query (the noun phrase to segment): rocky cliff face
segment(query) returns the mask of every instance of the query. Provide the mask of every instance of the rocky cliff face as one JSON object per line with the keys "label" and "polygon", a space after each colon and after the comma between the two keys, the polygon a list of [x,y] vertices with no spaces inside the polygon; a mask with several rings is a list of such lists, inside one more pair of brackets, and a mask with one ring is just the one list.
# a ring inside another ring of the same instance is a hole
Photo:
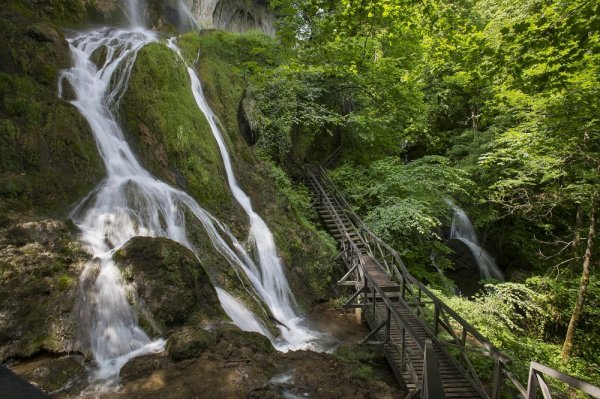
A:
{"label": "rocky cliff face", "polygon": [[[165,24],[174,26],[181,31],[191,30],[195,28],[206,29],[216,28],[233,32],[244,32],[250,30],[260,30],[270,35],[274,35],[274,17],[268,6],[268,0],[150,0],[146,7],[146,15],[153,25],[159,27]],[[192,22],[191,17],[197,22]]]}
{"label": "rocky cliff face", "polygon": [[[235,32],[244,32],[250,30],[260,30],[269,35],[273,36],[275,32],[274,23],[274,14],[269,8],[268,0],[137,0],[137,7],[147,26],[157,29],[185,31],[204,29],[219,29]],[[59,2],[51,0],[6,0],[9,7],[23,11],[29,17],[33,17],[51,21],[61,26],[67,26],[73,28],[79,28],[91,25],[101,25],[122,26],[128,24],[128,2],[123,0],[63,0]]]}
{"label": "rocky cliff face", "polygon": [[274,20],[273,15],[268,8],[268,0],[262,0],[248,1],[244,0],[189,0],[191,10],[203,26],[216,28],[236,32],[242,32],[253,29],[259,29],[269,34],[274,34]]}

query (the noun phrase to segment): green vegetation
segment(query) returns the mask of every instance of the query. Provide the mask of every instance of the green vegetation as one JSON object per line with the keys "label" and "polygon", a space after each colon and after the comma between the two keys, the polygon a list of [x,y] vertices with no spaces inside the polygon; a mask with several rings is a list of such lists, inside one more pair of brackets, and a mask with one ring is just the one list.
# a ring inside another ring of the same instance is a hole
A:
{"label": "green vegetation", "polygon": [[208,123],[198,110],[190,88],[189,77],[184,65],[174,52],[162,44],[154,43],[144,47],[139,53],[136,63],[132,71],[128,88],[122,100],[121,112],[126,130],[134,139],[134,144],[146,167],[162,179],[187,191],[202,204],[218,215],[232,213],[234,206],[226,181],[222,160]]}
{"label": "green vegetation", "polygon": [[373,356],[366,347],[362,346],[348,345],[341,345],[334,351],[334,355],[338,358],[344,360],[353,364],[355,377],[361,379],[366,380],[374,378],[373,365]]}
{"label": "green vegetation", "polygon": [[450,250],[443,241],[453,213],[445,199],[458,203],[467,210],[511,282],[490,285],[471,301],[458,298],[446,298],[515,359],[515,366],[522,378],[530,360],[537,360],[597,383],[600,321],[597,314],[597,267],[600,254],[596,233],[600,180],[600,112],[597,99],[600,92],[600,5],[589,1],[503,1],[479,0],[408,2],[377,0],[366,2],[312,0],[301,2],[278,0],[271,3],[279,12],[279,35],[288,52],[276,68],[263,72],[263,79],[254,81],[246,99],[256,120],[254,136],[265,154],[293,175],[302,160],[321,160],[341,142],[342,156],[331,175],[372,230],[399,250],[412,273],[433,285],[440,284],[429,258],[432,253],[443,270],[451,267]]}
{"label": "green vegetation", "polygon": [[[452,269],[451,250],[443,240],[453,215],[447,199],[466,209],[511,282],[489,283],[471,300],[439,294],[513,359],[515,370],[523,377],[529,360],[536,360],[595,383],[600,382],[600,331],[597,224],[600,180],[600,4],[585,0],[475,0],[407,2],[380,0],[365,2],[318,0],[270,0],[279,13],[277,40],[257,32],[238,34],[215,31],[185,34],[178,42],[188,63],[199,72],[207,98],[219,118],[238,178],[259,212],[272,228],[296,293],[302,278],[311,291],[299,296],[301,303],[329,299],[335,251],[333,240],[317,228],[307,191],[297,180],[305,163],[321,161],[340,145],[344,151],[330,174],[371,229],[400,251],[412,273],[434,287],[442,284],[429,259],[433,254],[442,269]],[[76,27],[91,21],[118,21],[122,13],[117,5],[102,11],[95,0],[39,1],[35,11],[27,0],[7,1],[0,11],[0,37],[6,48],[0,51],[0,224],[4,228],[24,215],[65,217],[68,208],[102,178],[103,170],[89,128],[72,104],[57,98],[56,85],[60,70],[69,66],[68,44],[55,25]],[[161,42],[141,49],[120,109],[126,132],[145,166],[160,178],[188,192],[242,237],[248,226],[227,185],[220,155],[207,123],[195,106],[185,65]],[[62,258],[46,264],[30,276],[13,263],[1,267],[42,293],[41,279],[48,277],[53,292],[72,294],[76,273],[72,264],[84,258],[61,247],[51,247]],[[225,286],[238,278],[208,247],[200,226],[190,223],[190,235],[200,243],[202,266]],[[180,257],[161,253],[166,281],[179,285],[198,278],[194,264],[179,270]],[[19,353],[30,354],[39,349],[50,333],[46,331],[31,338],[32,346]],[[12,257],[31,257],[37,265],[36,249],[27,248]],[[38,323],[39,312],[28,312],[32,322]],[[358,375],[370,375],[362,363]],[[155,13],[160,2],[151,2]]]}
{"label": "green vegetation", "polygon": [[19,213],[32,213],[45,216],[64,215],[76,200],[84,196],[103,175],[103,168],[89,127],[73,106],[57,98],[57,83],[59,71],[68,66],[69,58],[68,44],[57,28],[46,22],[31,23],[21,16],[3,8],[0,12],[0,38],[9,51],[0,52],[0,214],[12,212]]}

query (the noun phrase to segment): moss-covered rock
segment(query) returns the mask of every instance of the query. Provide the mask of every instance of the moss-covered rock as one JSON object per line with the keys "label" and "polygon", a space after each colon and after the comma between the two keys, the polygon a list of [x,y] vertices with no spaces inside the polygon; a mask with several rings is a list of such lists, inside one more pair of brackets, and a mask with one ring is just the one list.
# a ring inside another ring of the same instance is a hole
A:
{"label": "moss-covered rock", "polygon": [[208,275],[193,253],[188,249],[166,238],[134,237],[113,256],[119,266],[126,281],[134,285],[137,295],[139,312],[146,320],[145,328],[154,327],[157,334],[188,324],[198,324],[207,320],[225,318],[216,293]]}
{"label": "moss-covered rock", "polygon": [[3,44],[0,54],[0,214],[11,211],[64,217],[72,203],[89,191],[102,177],[104,173],[92,134],[86,122],[72,105],[57,97],[57,83],[60,71],[70,65],[70,54],[68,45],[61,32],[51,24],[31,19],[21,14],[2,9],[0,13],[0,40]]}
{"label": "moss-covered rock", "polygon": [[77,28],[84,28],[95,24],[118,25],[122,25],[127,22],[126,13],[126,6],[125,2],[118,0],[5,0],[3,6],[5,9],[20,13],[29,18],[35,18],[50,21],[55,24],[62,27]]}
{"label": "moss-covered rock", "polygon": [[218,148],[207,121],[199,111],[192,94],[188,74],[183,63],[172,50],[168,49],[164,44],[154,43],[143,48],[139,53],[129,81],[129,85],[122,102],[121,112],[127,133],[132,140],[137,153],[146,167],[162,179],[192,195],[201,205],[228,222],[244,222],[244,216],[232,196],[227,183],[223,164]]}
{"label": "moss-covered rock", "polygon": [[59,393],[65,389],[82,391],[87,385],[87,371],[84,365],[84,358],[79,355],[66,355],[68,356],[57,357],[41,356],[38,358],[33,359],[31,363],[17,364],[14,371],[19,374],[28,381],[41,389],[45,392],[51,393],[55,396],[62,397]]}
{"label": "moss-covered rock", "polygon": [[194,357],[198,357],[205,349],[216,342],[216,333],[199,328],[190,326],[184,326],[171,335],[168,340],[166,347],[169,354],[174,360],[182,360]]}
{"label": "moss-covered rock", "polygon": [[7,227],[0,229],[0,363],[10,357],[26,357],[43,350],[58,353],[79,350],[76,332],[76,302],[78,295],[77,285],[78,277],[89,256],[83,250],[76,241],[72,231],[65,223],[54,220],[31,220],[27,221],[11,219]]}
{"label": "moss-covered rock", "polygon": [[200,34],[186,34],[180,39],[179,44],[185,56],[191,61],[199,55],[196,66],[208,101],[223,126],[238,180],[252,200],[254,210],[263,217],[273,232],[281,255],[288,267],[286,271],[296,297],[302,305],[328,298],[331,293],[331,279],[334,265],[332,259],[335,255],[335,245],[319,232],[291,199],[295,190],[285,173],[273,165],[258,158],[242,134],[244,126],[240,126],[239,111],[246,87],[252,82],[253,76],[259,75],[267,68],[277,66],[282,56],[282,50],[274,39],[258,32],[239,34],[217,31],[206,31]]}

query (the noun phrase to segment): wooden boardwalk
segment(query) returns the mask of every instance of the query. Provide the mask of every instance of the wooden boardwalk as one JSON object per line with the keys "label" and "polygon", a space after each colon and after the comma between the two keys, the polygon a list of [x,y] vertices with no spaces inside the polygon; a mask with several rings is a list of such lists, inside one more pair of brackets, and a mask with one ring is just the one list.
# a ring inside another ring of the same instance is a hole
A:
{"label": "wooden boardwalk", "polygon": [[[334,193],[324,189],[323,185],[314,175],[306,181],[312,194],[316,210],[330,234],[336,239],[342,248],[349,245],[359,251],[358,262],[366,275],[361,279],[356,278],[352,281],[341,281],[341,285],[353,285],[357,291],[356,299],[361,298],[360,304],[347,304],[353,307],[360,307],[372,331],[371,341],[382,344],[389,363],[400,383],[407,393],[407,397],[413,397],[422,393],[425,366],[423,349],[427,341],[433,338],[431,333],[419,318],[415,317],[408,304],[402,301],[401,286],[369,253],[368,244],[355,225]],[[437,369],[443,392],[439,397],[454,398],[480,398],[488,396],[476,388],[465,372],[434,340],[433,345]],[[390,313],[394,313],[397,317],[390,317]]]}

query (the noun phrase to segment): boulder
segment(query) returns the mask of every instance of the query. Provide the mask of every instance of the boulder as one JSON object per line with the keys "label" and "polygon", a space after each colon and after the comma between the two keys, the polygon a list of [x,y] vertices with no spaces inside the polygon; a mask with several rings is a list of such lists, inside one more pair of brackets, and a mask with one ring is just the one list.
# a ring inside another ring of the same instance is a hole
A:
{"label": "boulder", "polygon": [[41,351],[60,353],[79,350],[77,337],[75,333],[77,311],[76,306],[78,277],[89,256],[82,249],[67,224],[56,220],[46,219],[44,220],[11,220],[8,228],[0,229],[0,362],[12,357],[27,357]]}
{"label": "boulder", "polygon": [[208,275],[192,251],[167,238],[136,237],[127,242],[113,257],[119,266],[126,281],[134,286],[137,296],[138,315],[147,316],[146,324],[141,323],[144,328],[153,327],[157,335],[187,324],[197,324],[206,320],[224,318],[218,297]]}
{"label": "boulder", "polygon": [[167,342],[167,350],[170,356],[175,360],[181,360],[194,357],[198,357],[205,349],[216,341],[216,334],[212,332],[203,329],[190,326],[184,326],[170,336]]}

